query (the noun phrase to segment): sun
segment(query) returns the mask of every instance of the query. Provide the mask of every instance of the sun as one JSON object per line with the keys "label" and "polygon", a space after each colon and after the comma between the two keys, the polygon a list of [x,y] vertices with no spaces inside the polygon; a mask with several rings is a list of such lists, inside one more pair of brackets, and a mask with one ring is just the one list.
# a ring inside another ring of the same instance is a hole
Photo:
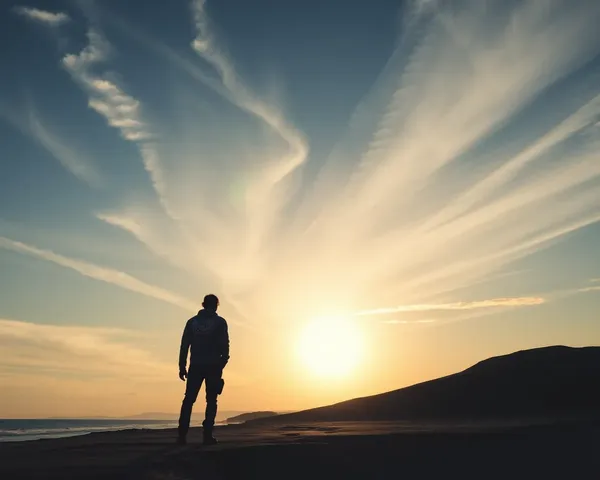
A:
{"label": "sun", "polygon": [[330,378],[338,378],[346,376],[356,369],[363,355],[363,337],[357,324],[353,319],[344,317],[333,317],[329,316],[314,319],[303,329],[300,335],[298,345],[298,352],[300,360],[312,375]]}

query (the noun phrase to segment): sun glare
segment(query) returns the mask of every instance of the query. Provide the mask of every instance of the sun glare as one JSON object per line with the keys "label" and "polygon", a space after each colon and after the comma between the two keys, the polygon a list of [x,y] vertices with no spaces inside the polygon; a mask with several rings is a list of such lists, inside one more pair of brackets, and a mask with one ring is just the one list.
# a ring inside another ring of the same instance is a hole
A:
{"label": "sun glare", "polygon": [[301,333],[298,346],[298,352],[301,361],[311,374],[318,376],[331,378],[342,377],[354,371],[362,357],[363,349],[363,339],[359,328],[351,319],[340,317],[321,317],[309,322]]}

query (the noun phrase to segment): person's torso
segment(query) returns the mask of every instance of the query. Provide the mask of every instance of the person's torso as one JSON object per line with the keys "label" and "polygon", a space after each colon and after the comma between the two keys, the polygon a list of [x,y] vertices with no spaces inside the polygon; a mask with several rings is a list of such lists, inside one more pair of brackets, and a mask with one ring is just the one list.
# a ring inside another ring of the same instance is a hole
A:
{"label": "person's torso", "polygon": [[208,365],[220,362],[224,330],[225,320],[215,313],[201,311],[194,317],[190,321],[189,327],[191,332],[191,356],[190,363]]}

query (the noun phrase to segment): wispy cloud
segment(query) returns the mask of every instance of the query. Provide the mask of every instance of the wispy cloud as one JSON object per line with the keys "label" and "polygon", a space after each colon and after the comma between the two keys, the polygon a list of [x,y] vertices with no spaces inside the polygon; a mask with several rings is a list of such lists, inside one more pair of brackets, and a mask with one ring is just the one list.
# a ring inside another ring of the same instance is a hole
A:
{"label": "wispy cloud", "polygon": [[[153,213],[129,206],[120,211],[99,214],[99,218],[132,234],[151,250],[169,258],[172,263],[187,266],[198,271],[208,271],[226,284],[225,290],[244,288],[254,279],[261,277],[268,266],[265,252],[282,220],[282,213],[296,189],[292,174],[306,161],[309,147],[304,135],[289,122],[275,103],[264,100],[254,93],[237,73],[233,62],[224,52],[214,32],[204,2],[194,0],[191,4],[196,33],[191,46],[204,62],[195,63],[110,14],[106,16],[125,33],[162,56],[178,69],[190,75],[236,108],[227,107],[221,110],[230,112],[235,122],[242,120],[259,134],[249,142],[243,129],[221,128],[215,133],[224,135],[219,148],[232,151],[223,156],[220,151],[208,153],[200,142],[211,119],[190,117],[183,128],[190,133],[175,145],[171,143],[160,144],[161,155],[171,160],[178,183],[165,182],[175,188],[169,188],[169,202],[178,223],[167,228],[157,222]],[[207,146],[219,142],[213,135],[204,142]],[[187,111],[189,101],[178,110]],[[229,121],[217,120],[225,126]],[[217,181],[223,187],[215,188]]]}
{"label": "wispy cloud", "polygon": [[594,285],[592,285],[578,289],[577,291],[581,293],[593,292],[600,291],[600,285],[596,285],[600,282],[600,278],[593,278],[589,281]]}
{"label": "wispy cloud", "polygon": [[586,287],[579,290],[579,292],[585,293],[586,292],[591,292],[600,291],[600,286],[592,286],[590,287]]}
{"label": "wispy cloud", "polygon": [[92,68],[107,60],[111,49],[110,43],[96,30],[92,29],[87,32],[88,44],[79,54],[67,54],[62,61],[63,65],[73,78],[89,95],[89,107],[105,118],[109,126],[116,128],[124,139],[133,142],[137,145],[145,168],[151,178],[153,186],[163,204],[167,210],[165,184],[155,144],[155,135],[142,116],[140,102],[125,92],[107,73],[105,77],[92,73]]}
{"label": "wispy cloud", "polygon": [[[160,359],[151,349],[152,342],[138,333],[127,330],[87,326],[77,326],[30,322],[0,318],[0,381],[3,386],[3,394],[0,398],[0,406],[4,416],[20,418],[31,416],[42,418],[49,416],[84,417],[95,415],[128,415],[145,409],[143,398],[152,398],[151,405],[171,406],[179,395],[172,387],[176,386],[172,365]],[[119,405],[114,405],[113,398],[119,398]]]}
{"label": "wispy cloud", "polygon": [[144,378],[172,373],[170,366],[156,361],[153,355],[139,347],[140,334],[132,331],[113,328],[89,327],[33,323],[0,318],[0,348],[3,360],[1,369],[5,372],[14,372],[25,374],[29,371],[36,373],[81,373],[129,376],[133,374]]}
{"label": "wispy cloud", "polygon": [[206,0],[193,0],[192,5],[197,35],[192,44],[195,51],[216,69],[233,103],[259,118],[280,135],[289,144],[291,151],[287,157],[279,160],[277,164],[269,167],[268,177],[271,182],[276,183],[284,178],[305,161],[308,153],[308,145],[300,132],[290,125],[282,115],[274,108],[253,95],[239,78],[232,63],[219,46],[211,26],[211,21],[206,13]]}
{"label": "wispy cloud", "polygon": [[[241,143],[239,161],[232,160],[224,141],[223,152],[233,171],[243,172],[218,192],[212,186],[211,169],[220,168],[215,160],[210,168],[188,168],[214,158],[196,150],[196,137],[184,139],[178,150],[193,151],[180,162],[183,173],[177,186],[188,212],[179,225],[184,233],[177,233],[150,214],[128,211],[103,214],[100,218],[133,234],[153,251],[170,256],[172,263],[193,265],[196,270],[208,269],[246,310],[267,308],[304,317],[308,305],[354,310],[359,299],[369,298],[375,305],[393,305],[401,298],[415,311],[492,309],[513,306],[520,300],[498,299],[482,302],[436,303],[436,299],[468,286],[549,245],[568,234],[600,220],[597,202],[600,185],[600,163],[596,162],[600,138],[600,91],[594,82],[574,96],[569,83],[558,84],[600,52],[600,4],[561,0],[551,3],[489,1],[484,9],[474,0],[451,2],[413,2],[415,22],[408,22],[401,42],[372,91],[357,109],[349,129],[323,167],[315,183],[298,194],[296,205],[285,210],[287,190],[274,187],[304,162],[308,147],[302,136],[274,106],[262,101],[246,87],[215,35],[209,17],[210,3],[200,0],[192,2],[196,34],[191,47],[218,75],[208,75],[205,63],[197,65],[150,41],[153,47],[200,81],[271,128],[288,145],[289,151],[269,158],[253,143]],[[550,87],[557,87],[553,97],[561,99],[561,109],[550,109],[542,99]],[[221,209],[239,189],[242,199],[240,212]],[[258,175],[245,175],[249,163]],[[522,306],[541,301],[523,298]]]}
{"label": "wispy cloud", "polygon": [[103,179],[93,160],[83,153],[79,151],[71,144],[53,132],[34,107],[30,100],[26,106],[18,112],[0,108],[0,118],[4,118],[7,122],[40,145],[70,173],[83,182],[94,188],[100,187],[103,183]]}
{"label": "wispy cloud", "polygon": [[[600,132],[596,125],[600,116],[600,104],[597,86],[589,83],[589,90],[571,103],[573,110],[551,111],[557,122],[545,128],[525,128],[515,135],[514,126],[523,121],[515,114],[525,112],[533,119],[549,114],[538,100],[548,87],[574,71],[599,52],[600,33],[594,25],[600,18],[600,5],[554,2],[551,8],[530,2],[490,2],[490,8],[481,8],[472,1],[440,2],[433,14],[402,43],[403,54],[391,60],[383,85],[398,85],[391,93],[367,149],[361,154],[342,144],[339,149],[345,155],[331,158],[334,174],[328,175],[318,197],[307,199],[318,219],[309,217],[311,238],[324,238],[328,246],[318,261],[347,265],[350,271],[339,276],[360,279],[359,290],[369,281],[378,296],[412,298],[433,296],[469,284],[522,257],[540,249],[569,232],[600,220],[597,201],[600,175],[600,164],[596,161]],[[359,112],[372,110],[369,104],[361,106]],[[569,97],[572,92],[564,86],[564,96]],[[334,254],[340,261],[325,258]],[[510,136],[504,129],[511,124]]]}
{"label": "wispy cloud", "polygon": [[[91,415],[129,415],[155,409],[169,412],[180,399],[180,383],[176,375],[176,365],[169,361],[164,361],[152,349],[154,335],[125,329],[93,326],[78,326],[53,323],[37,323],[0,317],[0,381],[3,387],[3,394],[0,398],[0,407],[4,416],[22,418],[26,415],[40,417],[63,415],[69,417],[78,416],[85,418]],[[234,371],[226,371],[226,380],[231,387],[243,386],[253,381],[251,377],[239,375]],[[119,398],[119,404],[115,406],[114,398]],[[31,401],[23,402],[28,397]]]}
{"label": "wispy cloud", "polygon": [[70,17],[66,13],[60,12],[52,12],[35,8],[22,6],[17,6],[12,10],[17,14],[30,20],[48,25],[54,27],[62,25],[70,21]]}
{"label": "wispy cloud", "polygon": [[[132,235],[152,252],[168,261],[175,266],[191,273],[197,273],[203,269],[202,257],[189,254],[193,249],[195,244],[188,242],[181,234],[178,228],[164,229],[164,222],[154,222],[150,221],[151,214],[144,210],[140,211],[133,210],[125,212],[115,213],[101,212],[95,213],[98,219],[110,225],[121,229]],[[188,255],[182,255],[182,252],[188,252]]]}
{"label": "wispy cloud", "polygon": [[89,185],[93,187],[99,187],[102,183],[102,177],[91,160],[84,155],[76,151],[61,139],[48,130],[37,113],[32,109],[29,110],[29,123],[31,132],[36,140],[68,171],[76,177]]}
{"label": "wispy cloud", "polygon": [[[117,376],[129,379],[133,376],[139,380],[175,380],[172,364],[157,360],[156,355],[142,347],[152,335],[128,329],[93,326],[65,325],[50,323],[38,323],[4,318],[0,318],[0,353],[3,359],[0,369],[0,373],[45,374],[73,373]],[[247,383],[234,372],[228,372],[226,377],[237,385]]]}
{"label": "wispy cloud", "polygon": [[407,3],[408,9],[410,16],[409,21],[412,20],[412,17],[417,17],[433,12],[436,8],[440,2],[440,0],[409,0]]}
{"label": "wispy cloud", "polygon": [[152,135],[148,127],[141,118],[139,101],[128,95],[111,80],[93,75],[90,71],[91,67],[107,58],[110,48],[107,42],[99,33],[92,30],[88,34],[89,44],[78,54],[68,54],[63,59],[63,64],[76,81],[90,93],[89,107],[104,117],[110,126],[117,128],[124,139],[132,141],[141,141],[151,139]]}
{"label": "wispy cloud", "polygon": [[[244,199],[245,221],[243,227],[246,238],[244,252],[245,257],[257,257],[283,209],[293,190],[293,185],[288,177],[306,162],[309,150],[309,146],[302,133],[287,121],[283,114],[273,105],[262,100],[249,89],[238,75],[233,63],[220,47],[212,26],[211,20],[207,13],[205,0],[192,0],[192,10],[197,34],[191,45],[195,52],[215,69],[221,79],[223,89],[219,89],[231,103],[252,115],[268,127],[287,144],[288,150],[285,154],[261,155],[262,168],[246,186],[246,194]],[[285,186],[286,194],[282,195],[283,188],[278,185],[285,180],[289,180]],[[212,88],[213,83],[209,81],[204,84]],[[201,75],[199,79],[203,82],[207,76]]]}
{"label": "wispy cloud", "polygon": [[539,305],[547,302],[543,297],[508,297],[466,302],[458,302],[435,304],[425,304],[403,305],[359,311],[353,315],[362,316],[381,315],[405,312],[449,311],[481,309],[530,306]]}
{"label": "wispy cloud", "polygon": [[57,254],[49,250],[46,250],[0,236],[0,247],[51,262],[63,267],[73,270],[84,276],[117,286],[121,288],[172,304],[188,311],[194,311],[197,306],[194,302],[168,290],[144,282],[124,272],[100,266],[80,260],[74,259]]}
{"label": "wispy cloud", "polygon": [[436,320],[434,319],[428,319],[410,320],[390,319],[392,320],[387,320],[382,323],[388,324],[399,325],[427,324],[431,324],[436,322]]}
{"label": "wispy cloud", "polygon": [[[263,100],[249,88],[215,34],[209,15],[211,3],[198,0],[191,2],[196,33],[191,45],[202,61],[195,62],[155,40],[121,29],[198,80],[191,96],[217,102],[214,91],[231,104],[213,116],[203,117],[182,98],[182,132],[176,132],[177,141],[164,141],[144,119],[139,101],[127,93],[113,75],[96,75],[98,65],[107,59],[111,47],[97,31],[89,31],[89,45],[78,54],[65,56],[63,65],[90,96],[90,106],[139,149],[157,190],[177,214],[166,218],[152,206],[129,205],[96,215],[103,221],[128,232],[152,251],[191,273],[214,278],[222,292],[253,318],[311,315],[310,307],[356,311],[367,298],[374,305],[400,305],[391,312],[491,310],[539,303],[539,298],[494,299],[483,302],[440,302],[454,297],[456,291],[498,273],[517,260],[545,248],[569,233],[599,221],[600,163],[596,162],[600,136],[600,91],[596,82],[561,82],[582,72],[579,68],[600,52],[600,5],[596,2],[486,2],[486,9],[475,0],[412,2],[414,21],[407,22],[401,41],[372,91],[357,108],[348,130],[322,168],[315,161],[316,182],[299,191],[296,173],[306,161],[309,143],[275,103]],[[553,108],[544,96],[550,91],[561,108]]]}

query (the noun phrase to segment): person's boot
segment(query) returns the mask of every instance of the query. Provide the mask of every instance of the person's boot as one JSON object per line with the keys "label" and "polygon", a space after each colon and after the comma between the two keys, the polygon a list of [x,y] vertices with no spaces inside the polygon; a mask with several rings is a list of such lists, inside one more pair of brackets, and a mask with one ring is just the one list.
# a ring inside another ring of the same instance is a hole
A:
{"label": "person's boot", "polygon": [[206,427],[203,431],[203,445],[208,446],[212,445],[216,445],[218,442],[212,435],[212,429],[207,429]]}

